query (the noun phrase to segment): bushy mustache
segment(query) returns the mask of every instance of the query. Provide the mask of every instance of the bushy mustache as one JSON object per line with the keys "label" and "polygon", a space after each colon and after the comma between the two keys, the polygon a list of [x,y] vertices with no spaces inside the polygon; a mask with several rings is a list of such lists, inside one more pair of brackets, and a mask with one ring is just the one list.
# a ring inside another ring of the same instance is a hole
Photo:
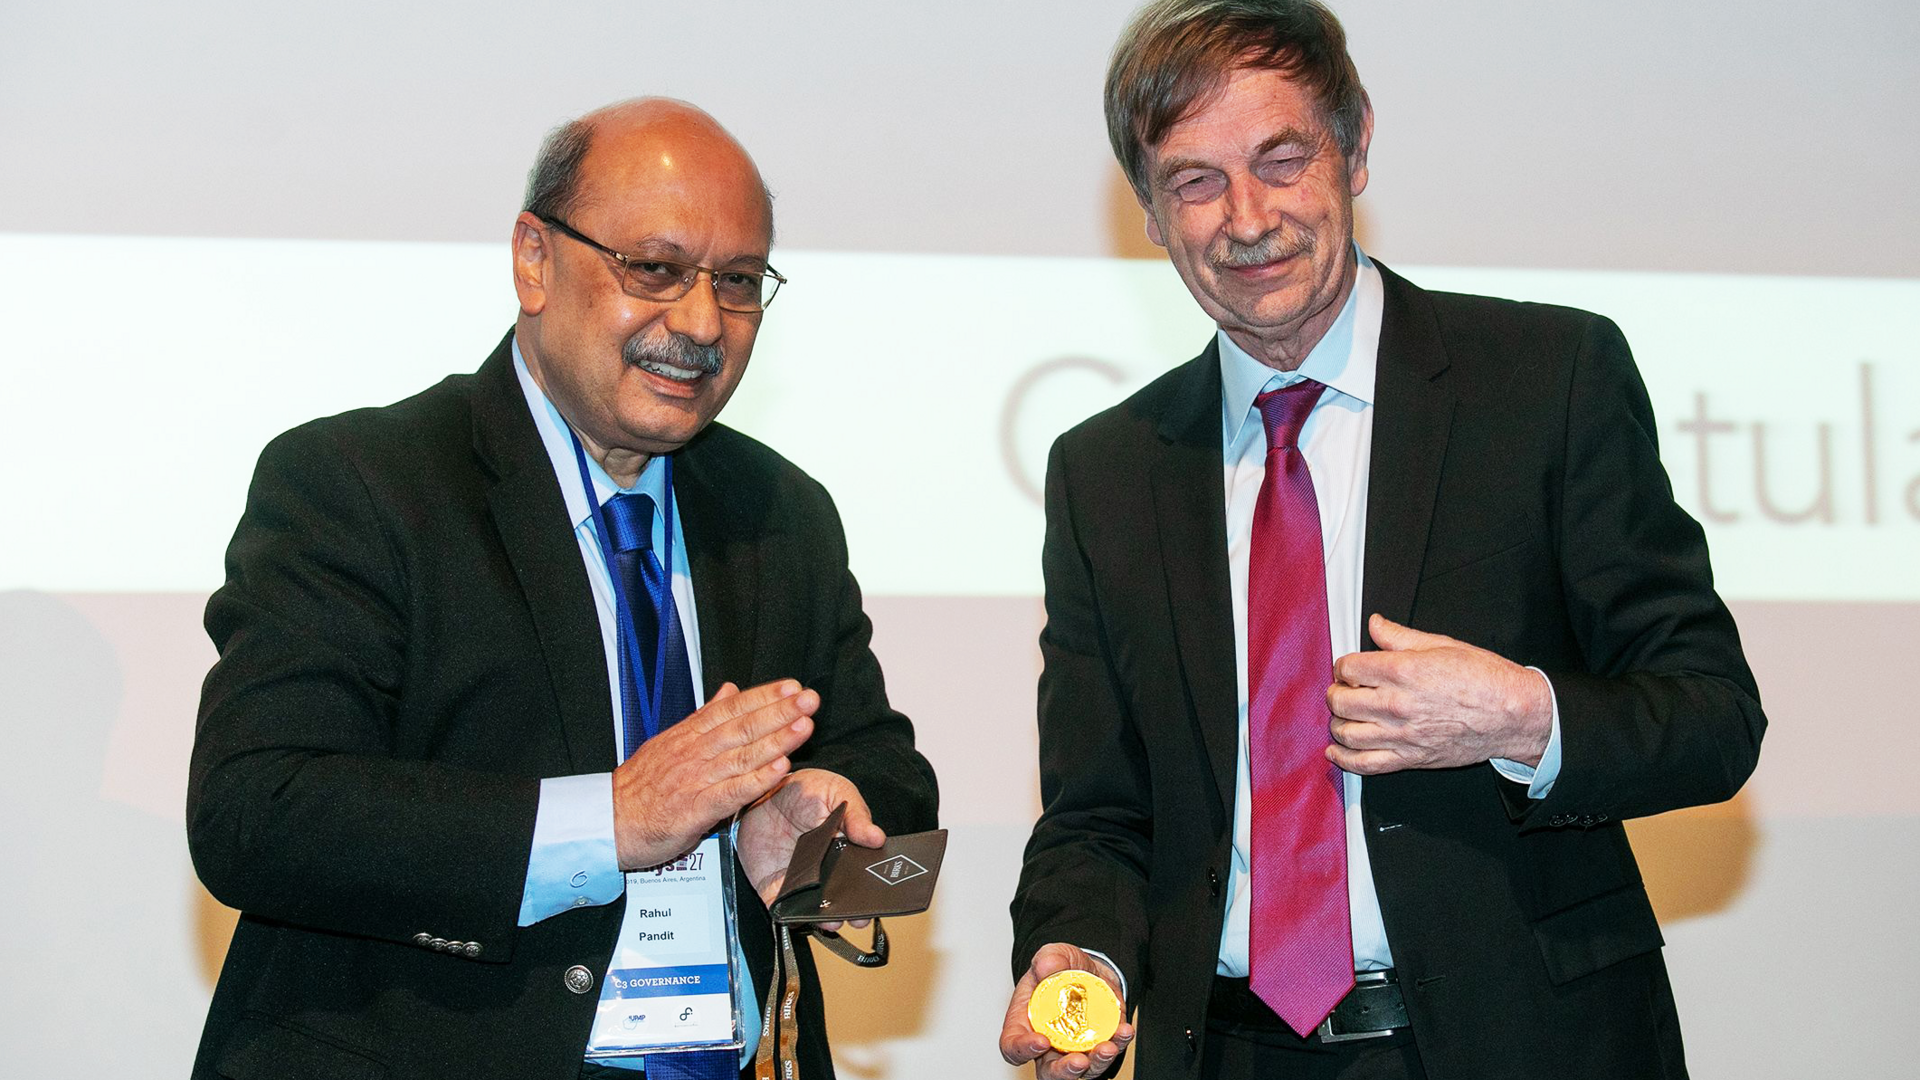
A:
{"label": "bushy mustache", "polygon": [[1240,267],[1257,266],[1310,252],[1314,249],[1314,234],[1303,230],[1290,235],[1284,228],[1276,228],[1250,244],[1241,244],[1223,235],[1208,256],[1210,261],[1220,267]]}
{"label": "bushy mustache", "polygon": [[623,358],[628,365],[638,366],[646,362],[660,363],[716,376],[722,369],[724,353],[719,344],[703,345],[680,333],[662,328],[658,331],[629,338],[623,348]]}

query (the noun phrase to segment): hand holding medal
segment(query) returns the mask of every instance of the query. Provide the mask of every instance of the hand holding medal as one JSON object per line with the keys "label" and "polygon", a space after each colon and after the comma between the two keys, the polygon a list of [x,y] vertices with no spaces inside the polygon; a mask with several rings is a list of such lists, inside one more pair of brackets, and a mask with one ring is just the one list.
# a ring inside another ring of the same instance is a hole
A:
{"label": "hand holding medal", "polygon": [[1126,1020],[1126,1008],[1119,992],[1120,980],[1102,959],[1074,945],[1051,943],[1037,950],[1027,971],[1019,979],[1008,1008],[999,1043],[1003,1058],[1010,1064],[1035,1063],[1038,1080],[1087,1080],[1104,1075],[1113,1067],[1134,1036],[1134,1026]]}

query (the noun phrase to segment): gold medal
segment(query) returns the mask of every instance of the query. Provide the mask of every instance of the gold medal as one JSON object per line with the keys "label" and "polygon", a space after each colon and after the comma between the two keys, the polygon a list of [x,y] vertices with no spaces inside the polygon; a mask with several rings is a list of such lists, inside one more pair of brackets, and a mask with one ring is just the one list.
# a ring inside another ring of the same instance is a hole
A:
{"label": "gold medal", "polygon": [[1055,1049],[1065,1052],[1084,1052],[1111,1038],[1122,1018],[1121,1004],[1107,982],[1098,976],[1086,971],[1069,969],[1050,975],[1039,983],[1029,1001],[1028,1016],[1033,1030],[1047,1036]]}

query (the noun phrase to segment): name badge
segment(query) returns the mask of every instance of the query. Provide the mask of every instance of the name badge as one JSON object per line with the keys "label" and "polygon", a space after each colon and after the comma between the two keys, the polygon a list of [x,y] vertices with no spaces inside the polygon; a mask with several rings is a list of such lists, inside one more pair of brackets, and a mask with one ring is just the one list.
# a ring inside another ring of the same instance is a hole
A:
{"label": "name badge", "polygon": [[620,1057],[686,1050],[738,1049],[743,1046],[734,960],[737,937],[732,845],[716,834],[670,864],[626,874],[626,909],[608,973],[602,984],[597,1013],[586,1052],[588,1058]]}

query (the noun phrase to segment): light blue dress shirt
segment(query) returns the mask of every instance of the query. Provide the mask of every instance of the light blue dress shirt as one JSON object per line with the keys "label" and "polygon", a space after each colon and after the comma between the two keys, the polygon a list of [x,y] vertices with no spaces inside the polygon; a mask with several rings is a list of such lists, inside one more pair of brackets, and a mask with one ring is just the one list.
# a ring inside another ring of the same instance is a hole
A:
{"label": "light blue dress shirt", "polygon": [[[613,822],[612,771],[601,773],[543,779],[518,924],[525,927],[573,908],[609,904],[625,893],[625,874],[619,869]],[[515,372],[562,492],[594,600],[608,675],[615,746],[622,742],[623,718],[619,683],[618,630],[614,591],[593,526],[592,510],[581,487],[570,427],[530,375],[516,342],[512,344]],[[672,550],[665,560],[673,567],[671,587],[687,648],[696,708],[704,704],[699,629],[690,569],[677,507],[666,499],[664,457],[652,457],[632,488],[620,488],[597,462],[588,457],[588,468],[599,504],[624,491],[649,494],[657,507],[673,506]],[[757,992],[749,976],[740,983],[744,1035],[743,1064],[752,1061],[759,1039]],[[653,550],[668,554],[666,523],[661,514],[653,516]],[[642,1058],[595,1059],[602,1065],[639,1070]],[[734,959],[738,972],[748,972],[745,960],[736,943]]]}

